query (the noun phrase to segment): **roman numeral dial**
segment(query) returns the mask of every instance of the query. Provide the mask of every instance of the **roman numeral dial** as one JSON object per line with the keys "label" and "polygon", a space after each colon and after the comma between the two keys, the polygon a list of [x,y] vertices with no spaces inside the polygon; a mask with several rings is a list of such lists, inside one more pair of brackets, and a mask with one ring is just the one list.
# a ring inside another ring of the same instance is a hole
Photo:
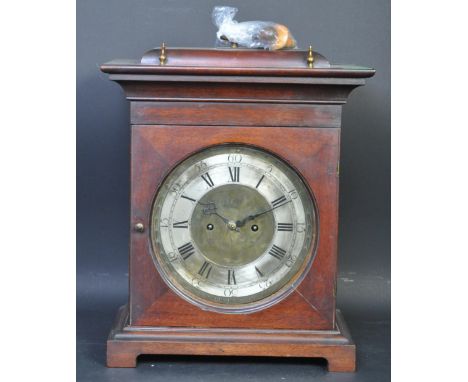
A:
{"label": "roman numeral dial", "polygon": [[193,243],[189,242],[178,248],[178,250],[183,259],[186,260],[195,253],[195,249],[192,244]]}
{"label": "roman numeral dial", "polygon": [[233,270],[228,270],[227,283],[229,285],[235,285],[237,284],[235,275],[235,271]]}
{"label": "roman numeral dial", "polygon": [[188,220],[184,221],[182,221],[173,223],[173,228],[188,228]]}
{"label": "roman numeral dial", "polygon": [[259,180],[258,179],[258,183],[257,183],[255,188],[259,189],[258,188],[261,184],[265,176],[263,174]]}
{"label": "roman numeral dial", "polygon": [[183,198],[193,202],[197,202],[196,200],[192,198],[185,195],[182,195],[181,198]]}
{"label": "roman numeral dial", "polygon": [[210,174],[208,172],[203,175],[201,175],[201,177],[206,183],[210,188],[214,186],[214,183],[212,179],[211,178]]}
{"label": "roman numeral dial", "polygon": [[[156,190],[150,190],[155,196],[148,225],[151,241],[149,248],[157,270],[169,288],[188,302],[202,309],[223,313],[246,313],[265,309],[289,294],[288,289],[296,286],[295,282],[303,279],[299,273],[310,269],[307,262],[313,262],[315,243],[318,233],[315,200],[307,184],[295,170],[279,157],[253,146],[231,143],[227,141],[222,144],[205,148],[184,159],[172,168],[162,169],[168,173]],[[133,236],[147,246],[146,236],[134,231]]]}
{"label": "roman numeral dial", "polygon": [[255,265],[255,270],[257,274],[260,278],[264,276],[263,272],[261,272],[259,268],[256,266]]}
{"label": "roman numeral dial", "polygon": [[293,224],[291,223],[277,223],[277,230],[280,231],[293,231]]}
{"label": "roman numeral dial", "polygon": [[271,203],[274,208],[281,206],[281,205],[286,203],[287,201],[286,197],[284,195],[272,201]]}
{"label": "roman numeral dial", "polygon": [[205,261],[198,272],[198,276],[199,275],[207,279],[208,279],[209,276],[211,272],[213,266],[209,262]]}
{"label": "roman numeral dial", "polygon": [[273,246],[269,252],[270,255],[276,258],[281,261],[284,257],[286,255],[286,251],[283,249],[275,245],[273,245]]}
{"label": "roman numeral dial", "polygon": [[239,182],[240,178],[240,167],[229,167],[229,171],[230,179],[232,182]]}

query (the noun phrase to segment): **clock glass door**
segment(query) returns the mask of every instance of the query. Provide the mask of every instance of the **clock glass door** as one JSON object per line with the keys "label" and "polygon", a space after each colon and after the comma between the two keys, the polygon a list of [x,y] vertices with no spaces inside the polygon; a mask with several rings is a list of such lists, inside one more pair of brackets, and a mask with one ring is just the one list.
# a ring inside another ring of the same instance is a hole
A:
{"label": "clock glass door", "polygon": [[177,294],[202,308],[227,313],[253,312],[272,305],[288,295],[302,279],[312,263],[317,242],[318,218],[313,195],[296,171],[276,156],[254,147],[234,144],[227,144],[209,148],[193,155],[176,166],[166,178],[156,194],[151,215],[151,238],[155,265],[166,282]]}

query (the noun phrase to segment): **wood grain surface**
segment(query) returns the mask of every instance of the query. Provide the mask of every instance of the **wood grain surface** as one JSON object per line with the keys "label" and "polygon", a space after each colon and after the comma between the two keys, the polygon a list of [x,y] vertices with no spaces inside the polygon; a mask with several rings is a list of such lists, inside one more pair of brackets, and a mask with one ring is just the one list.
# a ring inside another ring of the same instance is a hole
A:
{"label": "wood grain surface", "polygon": [[[364,79],[372,76],[375,70],[363,67],[330,65],[325,58],[317,54],[316,68],[306,67],[306,51],[265,52],[248,50],[168,49],[166,65],[159,65],[159,48],[146,53],[142,60],[115,60],[101,66],[101,70],[109,74],[109,78],[121,85],[130,104],[131,136],[130,294],[128,305],[120,310],[107,342],[107,361],[109,367],[134,367],[139,354],[194,354],[301,357],[326,357],[330,371],[353,371],[355,367],[355,348],[341,316],[335,309],[337,262],[339,161],[342,106],[353,89],[364,84]],[[318,207],[319,233],[317,252],[312,265],[302,282],[284,299],[269,307],[254,313],[237,315],[205,311],[181,298],[167,286],[153,263],[149,233],[151,206],[159,186],[172,168],[192,154],[208,147],[226,143],[242,143],[260,148],[279,156],[299,172],[314,195]],[[131,228],[140,222],[146,229],[141,233]]]}

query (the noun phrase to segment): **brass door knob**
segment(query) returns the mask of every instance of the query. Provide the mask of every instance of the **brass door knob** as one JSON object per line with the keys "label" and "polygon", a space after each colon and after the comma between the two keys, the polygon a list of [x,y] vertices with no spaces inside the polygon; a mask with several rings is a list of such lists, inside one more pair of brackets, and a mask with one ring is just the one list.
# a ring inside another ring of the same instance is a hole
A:
{"label": "brass door knob", "polygon": [[136,223],[134,227],[135,231],[140,233],[144,232],[145,228],[143,224],[144,223]]}

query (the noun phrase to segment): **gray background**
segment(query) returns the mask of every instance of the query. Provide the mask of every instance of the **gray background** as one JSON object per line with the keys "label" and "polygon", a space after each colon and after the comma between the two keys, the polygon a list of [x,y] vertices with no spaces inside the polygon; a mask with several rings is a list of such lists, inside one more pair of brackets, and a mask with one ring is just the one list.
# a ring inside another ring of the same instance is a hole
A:
{"label": "gray background", "polygon": [[[221,379],[263,381],[308,380],[312,377],[319,381],[382,381],[390,379],[390,33],[390,2],[385,0],[255,1],[204,1],[111,0],[107,1],[77,0],[77,357],[78,381],[113,380],[216,381]],[[291,29],[302,49],[310,44],[334,63],[358,64],[376,68],[377,73],[366,85],[353,92],[343,112],[340,192],[340,219],[338,306],[342,309],[358,348],[358,372],[354,374],[326,373],[323,361],[252,358],[143,357],[137,369],[105,369],[105,341],[117,307],[126,302],[128,285],[129,149],[128,105],[120,88],[99,71],[98,65],[115,58],[140,58],[143,52],[164,42],[169,46],[210,47],[214,45],[215,28],[209,18],[214,5],[231,5],[240,8],[236,19],[240,21],[260,19],[281,22]]]}

